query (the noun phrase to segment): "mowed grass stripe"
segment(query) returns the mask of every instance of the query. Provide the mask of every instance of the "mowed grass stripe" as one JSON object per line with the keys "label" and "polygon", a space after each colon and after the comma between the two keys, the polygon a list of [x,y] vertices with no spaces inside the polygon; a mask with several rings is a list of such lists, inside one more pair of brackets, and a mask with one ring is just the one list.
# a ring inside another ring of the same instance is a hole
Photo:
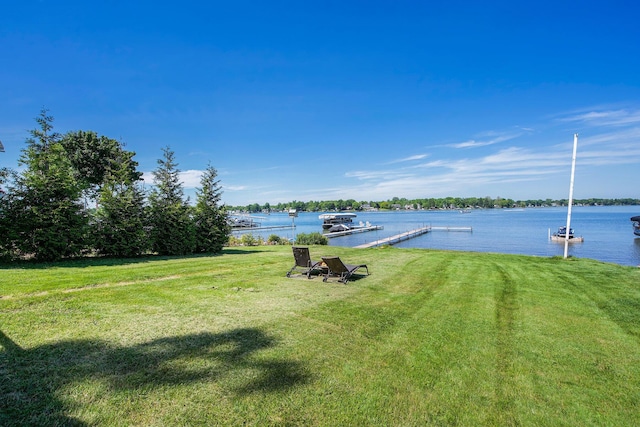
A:
{"label": "mowed grass stripe", "polygon": [[[366,423],[375,421],[367,416],[372,413],[385,415],[386,419],[401,419],[401,414],[422,414],[421,420],[448,422],[453,420],[447,415],[454,406],[458,414],[473,413],[473,405],[490,407],[490,397],[495,384],[489,379],[482,380],[482,375],[493,378],[493,368],[486,372],[479,372],[476,367],[486,365],[493,367],[495,359],[495,333],[491,331],[494,318],[493,296],[490,287],[467,283],[461,279],[460,270],[473,268],[477,274],[485,274],[489,268],[482,262],[473,263],[474,256],[461,260],[459,254],[449,253],[444,257],[424,262],[419,266],[412,262],[411,267],[393,279],[393,286],[389,286],[384,296],[377,289],[371,293],[360,293],[356,301],[333,303],[313,313],[314,318],[322,318],[324,323],[334,325],[333,330],[339,329],[342,335],[351,332],[345,341],[328,343],[326,348],[320,348],[318,364],[325,366],[328,372],[349,373],[349,388],[342,393],[331,392],[331,399],[318,403],[325,406],[330,400],[341,401],[347,400],[358,410],[351,414],[354,420]],[[321,355],[331,354],[337,366],[326,366],[330,363]],[[372,397],[366,390],[387,390]],[[441,410],[443,399],[447,402],[447,411]],[[490,382],[489,393],[483,391]],[[419,280],[407,280],[408,275]],[[317,336],[322,331],[315,331],[312,335]]]}

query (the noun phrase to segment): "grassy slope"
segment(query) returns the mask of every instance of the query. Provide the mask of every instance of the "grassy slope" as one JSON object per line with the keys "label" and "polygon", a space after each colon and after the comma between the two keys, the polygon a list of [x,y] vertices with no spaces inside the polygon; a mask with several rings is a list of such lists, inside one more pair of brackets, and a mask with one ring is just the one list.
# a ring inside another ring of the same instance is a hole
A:
{"label": "grassy slope", "polygon": [[340,254],[346,262],[368,263],[373,274],[349,284],[283,277],[293,261],[290,247],[228,248],[222,256],[124,261],[104,260],[0,269],[0,424],[181,425],[213,424],[366,425],[636,425],[640,413],[640,270],[587,260],[566,260],[507,255],[396,249],[357,250],[337,247],[312,247],[312,256]]}

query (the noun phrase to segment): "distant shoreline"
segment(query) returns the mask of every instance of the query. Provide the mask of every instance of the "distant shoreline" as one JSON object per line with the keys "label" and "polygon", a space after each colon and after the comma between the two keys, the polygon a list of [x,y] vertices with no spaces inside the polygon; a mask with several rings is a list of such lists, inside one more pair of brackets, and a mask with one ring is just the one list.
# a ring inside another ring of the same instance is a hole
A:
{"label": "distant shoreline", "polygon": [[[567,199],[543,204],[530,204],[522,205],[520,201],[515,202],[515,205],[505,206],[498,205],[490,206],[440,206],[426,207],[420,206],[414,207],[409,205],[390,207],[360,207],[356,209],[350,207],[346,207],[339,209],[316,209],[310,210],[302,208],[295,208],[300,212],[341,212],[345,211],[366,212],[372,212],[379,211],[383,212],[402,211],[435,211],[468,210],[507,209],[528,209],[568,207]],[[592,199],[575,200],[572,206],[577,207],[637,206],[640,206],[640,199],[606,199],[609,203],[585,202]],[[271,208],[255,210],[247,210],[246,208],[253,205],[249,205],[245,207],[227,207],[228,212],[233,213],[287,213],[291,209],[288,205],[284,207]]]}

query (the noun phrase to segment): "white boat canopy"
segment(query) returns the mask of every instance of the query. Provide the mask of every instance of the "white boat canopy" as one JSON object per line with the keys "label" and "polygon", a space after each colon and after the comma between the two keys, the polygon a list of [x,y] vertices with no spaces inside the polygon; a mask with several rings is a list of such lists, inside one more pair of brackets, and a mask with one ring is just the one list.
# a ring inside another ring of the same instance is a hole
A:
{"label": "white boat canopy", "polygon": [[327,214],[322,214],[317,218],[324,220],[346,219],[353,218],[357,216],[355,213],[325,213]]}

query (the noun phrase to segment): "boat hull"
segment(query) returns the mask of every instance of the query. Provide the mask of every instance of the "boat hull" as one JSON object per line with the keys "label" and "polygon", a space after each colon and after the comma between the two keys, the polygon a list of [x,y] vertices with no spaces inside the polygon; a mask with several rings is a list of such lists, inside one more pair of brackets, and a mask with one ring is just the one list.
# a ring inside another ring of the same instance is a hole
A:
{"label": "boat hull", "polygon": [[[561,236],[551,235],[551,240],[555,242],[560,242],[564,243],[566,241],[566,237],[565,236]],[[584,242],[584,238],[582,236],[578,237],[569,237],[569,243],[580,243]]]}
{"label": "boat hull", "polygon": [[640,216],[635,216],[631,218],[633,229],[634,235],[639,236],[640,236]]}
{"label": "boat hull", "polygon": [[[565,226],[559,227],[557,232],[556,232],[549,236],[551,240],[557,242],[566,242],[567,231]],[[584,238],[581,236],[575,236],[572,227],[569,231],[569,243],[579,243],[584,241]]]}

